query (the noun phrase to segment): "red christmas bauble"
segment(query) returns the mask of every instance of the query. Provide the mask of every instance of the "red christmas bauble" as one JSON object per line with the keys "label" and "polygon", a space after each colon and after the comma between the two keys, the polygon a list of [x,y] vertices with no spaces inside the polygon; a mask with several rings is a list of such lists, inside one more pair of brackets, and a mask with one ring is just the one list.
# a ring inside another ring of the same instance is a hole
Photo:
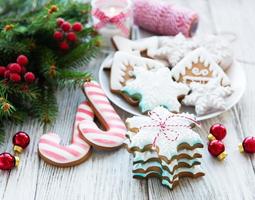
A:
{"label": "red christmas bauble", "polygon": [[19,73],[17,74],[21,73],[22,68],[21,68],[20,64],[16,63],[12,63],[9,67],[10,72],[13,73]]}
{"label": "red christmas bauble", "polygon": [[[220,124],[215,124],[211,126],[210,130],[210,134],[214,136],[214,139],[220,140],[224,139],[227,133],[227,131],[224,125]],[[209,139],[210,141],[210,138]]]}
{"label": "red christmas bauble", "polygon": [[69,44],[65,41],[64,41],[59,44],[59,48],[64,51],[68,50],[69,48]]}
{"label": "red christmas bauble", "polygon": [[69,32],[67,35],[67,40],[71,42],[75,42],[77,39],[77,35],[73,32]]}
{"label": "red christmas bauble", "polygon": [[64,32],[68,32],[71,28],[71,24],[68,22],[64,22],[61,26],[61,27]]}
{"label": "red christmas bauble", "polygon": [[248,153],[255,153],[255,137],[249,136],[251,137],[246,137],[243,141],[242,145],[245,152]]}
{"label": "red christmas bauble", "polygon": [[59,18],[56,20],[58,27],[62,27],[60,26],[66,21],[62,18]]}
{"label": "red christmas bauble", "polygon": [[0,169],[3,170],[9,170],[13,169],[16,165],[16,161],[15,157],[10,154],[11,153],[3,152],[5,153],[1,153],[0,156]]}
{"label": "red christmas bauble", "polygon": [[2,66],[0,66],[0,77],[4,77],[4,74],[6,70],[6,67]]}
{"label": "red christmas bauble", "polygon": [[83,27],[81,23],[79,22],[75,22],[72,27],[72,30],[76,32],[78,32],[82,31]]}
{"label": "red christmas bauble", "polygon": [[20,131],[16,133],[13,137],[13,143],[14,145],[19,147],[23,149],[24,149],[28,146],[30,142],[30,138],[28,134],[26,132]]}
{"label": "red christmas bauble", "polygon": [[22,66],[29,64],[28,63],[28,58],[24,55],[19,55],[17,59],[17,63]]}
{"label": "red christmas bauble", "polygon": [[62,40],[63,39],[63,35],[62,32],[58,31],[56,31],[53,36],[55,40]]}
{"label": "red christmas bauble", "polygon": [[26,74],[25,72],[24,78],[27,83],[31,83],[35,81],[35,75],[31,72],[27,72]]}
{"label": "red christmas bauble", "polygon": [[27,71],[26,67],[22,66],[21,74],[25,74]]}
{"label": "red christmas bauble", "polygon": [[[217,140],[212,140],[214,141],[209,142],[208,146],[208,150],[210,153],[212,155],[216,157],[220,156],[221,154],[225,152],[225,147],[223,143],[221,141]],[[224,156],[225,157],[219,159],[223,159],[226,157]]]}
{"label": "red christmas bauble", "polygon": [[16,82],[16,83],[21,81],[21,76],[19,74],[15,73],[10,73],[10,80],[14,82]]}

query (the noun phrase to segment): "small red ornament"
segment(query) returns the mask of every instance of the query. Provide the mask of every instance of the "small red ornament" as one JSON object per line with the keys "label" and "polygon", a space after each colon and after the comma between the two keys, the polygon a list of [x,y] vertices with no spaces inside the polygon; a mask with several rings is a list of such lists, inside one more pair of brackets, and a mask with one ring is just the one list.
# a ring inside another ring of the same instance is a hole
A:
{"label": "small red ornament", "polygon": [[59,46],[61,50],[65,51],[69,49],[69,46],[67,42],[65,41],[64,41],[60,43]]}
{"label": "small red ornament", "polygon": [[250,137],[246,137],[240,145],[239,143],[239,148],[240,152],[253,153],[255,153],[255,137],[251,136]]}
{"label": "small red ornament", "polygon": [[21,67],[18,63],[12,63],[9,67],[10,72],[13,73],[19,73],[17,74],[21,73],[22,68]]}
{"label": "small red ornament", "polygon": [[22,66],[29,64],[28,63],[28,58],[24,55],[20,55],[19,57],[18,55],[17,62],[18,64]]}
{"label": "small red ornament", "polygon": [[64,22],[61,26],[61,27],[64,32],[68,32],[71,28],[71,24],[68,22]]}
{"label": "small red ornament", "polygon": [[16,165],[17,167],[19,163],[19,158],[17,157],[15,157],[9,153],[5,152],[3,153],[1,153],[0,156],[0,169],[3,170],[9,170],[13,169]]}
{"label": "small red ornament", "polygon": [[4,77],[4,74],[6,70],[6,67],[2,66],[0,66],[0,77]]}
{"label": "small red ornament", "polygon": [[224,139],[227,133],[227,131],[224,125],[220,124],[215,124],[211,126],[210,130],[210,134],[208,135],[208,139],[211,141],[217,139],[217,140],[221,140]]}
{"label": "small red ornament", "polygon": [[25,72],[24,78],[27,83],[31,83],[35,81],[35,75],[31,72],[27,72],[26,74]]}
{"label": "small red ornament", "polygon": [[21,153],[23,149],[24,149],[28,146],[30,142],[30,138],[28,134],[26,132],[20,131],[16,133],[13,137],[14,151],[19,152],[17,153]]}
{"label": "small red ornament", "polygon": [[21,74],[25,74],[27,71],[27,70],[23,65],[22,67]]}
{"label": "small red ornament", "polygon": [[79,22],[75,22],[72,27],[72,30],[76,32],[78,32],[82,31],[83,27],[81,23]]}
{"label": "small red ornament", "polygon": [[15,73],[10,73],[10,80],[14,82],[16,82],[16,83],[21,81],[21,76],[19,74]]}
{"label": "small red ornament", "polygon": [[73,32],[69,32],[67,35],[67,40],[71,42],[75,42],[77,39],[77,35]]}
{"label": "small red ornament", "polygon": [[57,22],[58,27],[62,27],[60,26],[66,21],[62,18],[58,18],[57,21]]}
{"label": "small red ornament", "polygon": [[209,142],[208,146],[208,150],[212,156],[213,155],[215,157],[216,157],[220,160],[222,160],[226,158],[227,154],[225,150],[225,146],[224,145],[221,141],[217,140],[212,140],[214,141]]}
{"label": "small red ornament", "polygon": [[58,31],[56,31],[53,36],[55,40],[62,40],[63,39],[63,35],[62,32]]}

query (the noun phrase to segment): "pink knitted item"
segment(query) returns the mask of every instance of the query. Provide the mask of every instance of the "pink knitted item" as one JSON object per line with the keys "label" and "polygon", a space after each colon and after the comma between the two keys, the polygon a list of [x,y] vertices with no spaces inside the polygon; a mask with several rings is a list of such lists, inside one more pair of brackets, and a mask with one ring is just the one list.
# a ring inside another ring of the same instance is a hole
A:
{"label": "pink knitted item", "polygon": [[135,0],[134,7],[134,20],[137,25],[149,31],[153,32],[157,34],[166,35],[175,35],[181,32],[187,37],[192,37],[197,30],[198,22],[198,15],[193,11],[188,9],[175,6],[165,2],[160,2],[157,0]]}

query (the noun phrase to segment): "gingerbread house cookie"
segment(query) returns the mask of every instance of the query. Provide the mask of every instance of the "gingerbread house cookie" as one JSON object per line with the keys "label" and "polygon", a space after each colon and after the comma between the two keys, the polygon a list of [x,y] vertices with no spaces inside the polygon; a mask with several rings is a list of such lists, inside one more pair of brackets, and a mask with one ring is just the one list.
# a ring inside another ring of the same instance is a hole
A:
{"label": "gingerbread house cookie", "polygon": [[172,75],[174,79],[178,82],[181,82],[189,85],[189,84],[193,82],[197,82],[201,84],[205,84],[210,80],[213,78],[219,78],[222,86],[228,86],[230,85],[230,81],[229,79],[222,69],[214,60],[205,48],[202,47],[195,50],[194,50],[188,54],[172,69]]}

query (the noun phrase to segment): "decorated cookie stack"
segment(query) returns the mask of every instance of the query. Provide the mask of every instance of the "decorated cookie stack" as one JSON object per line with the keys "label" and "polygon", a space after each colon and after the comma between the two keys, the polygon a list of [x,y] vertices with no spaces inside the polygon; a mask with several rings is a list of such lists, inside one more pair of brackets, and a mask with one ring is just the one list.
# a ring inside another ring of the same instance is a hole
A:
{"label": "decorated cookie stack", "polygon": [[179,178],[184,177],[189,177],[196,178],[204,175],[200,167],[200,160],[202,156],[199,149],[203,147],[201,139],[199,135],[190,128],[197,124],[193,115],[184,113],[182,114],[174,114],[162,107],[157,107],[150,112],[149,112],[148,116],[137,116],[127,119],[126,123],[129,129],[126,142],[128,151],[134,155],[133,168],[133,176],[136,178],[158,177],[163,185],[171,189],[179,182]]}
{"label": "decorated cookie stack", "polygon": [[155,36],[134,41],[118,36],[113,37],[114,46],[118,50],[108,64],[111,69],[110,82],[111,91],[120,95],[133,106],[138,106],[140,111],[145,114],[149,111],[159,106],[163,106],[172,112],[180,113],[182,106],[193,106],[197,115],[200,116],[219,111],[224,111],[226,108],[226,100],[233,92],[230,80],[224,71],[229,69],[233,61],[233,54],[231,50],[229,42],[223,39],[219,36],[209,36],[190,38],[185,38],[181,33],[174,37],[164,36]]}

